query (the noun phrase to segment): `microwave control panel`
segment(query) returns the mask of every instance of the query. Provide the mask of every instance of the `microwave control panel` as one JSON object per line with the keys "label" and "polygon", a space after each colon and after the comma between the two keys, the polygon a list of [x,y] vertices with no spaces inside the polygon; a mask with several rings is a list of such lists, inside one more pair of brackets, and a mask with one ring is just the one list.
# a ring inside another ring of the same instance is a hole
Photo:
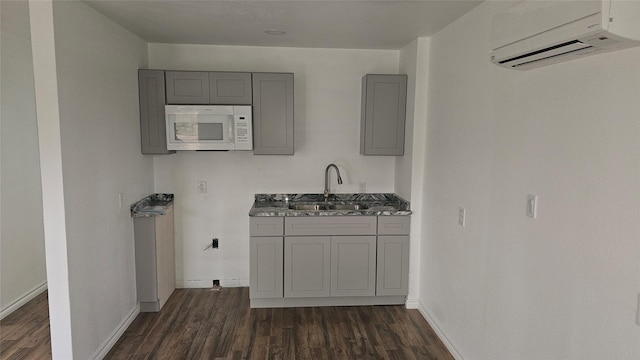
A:
{"label": "microwave control panel", "polygon": [[252,150],[253,148],[251,106],[246,106],[240,107],[236,106],[234,109],[234,136],[235,150]]}

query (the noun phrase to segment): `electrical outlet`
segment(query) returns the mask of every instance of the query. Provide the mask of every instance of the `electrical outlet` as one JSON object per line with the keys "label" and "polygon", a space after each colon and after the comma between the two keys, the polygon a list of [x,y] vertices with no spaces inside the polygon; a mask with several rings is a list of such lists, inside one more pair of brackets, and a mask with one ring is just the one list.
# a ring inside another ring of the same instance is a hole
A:
{"label": "electrical outlet", "polygon": [[123,198],[124,194],[122,193],[118,193],[118,200],[119,208],[121,209],[123,206]]}
{"label": "electrical outlet", "polygon": [[212,283],[214,287],[219,287],[220,285],[220,280],[216,280],[218,279],[214,280],[213,281]]}
{"label": "electrical outlet", "polygon": [[198,194],[207,194],[207,181],[198,181],[198,185],[197,190]]}
{"label": "electrical outlet", "polygon": [[366,193],[366,182],[362,181],[363,182],[359,182],[359,193]]}
{"label": "electrical outlet", "polygon": [[459,206],[459,211],[458,224],[463,227],[465,227],[466,221],[466,211],[464,208],[460,207]]}

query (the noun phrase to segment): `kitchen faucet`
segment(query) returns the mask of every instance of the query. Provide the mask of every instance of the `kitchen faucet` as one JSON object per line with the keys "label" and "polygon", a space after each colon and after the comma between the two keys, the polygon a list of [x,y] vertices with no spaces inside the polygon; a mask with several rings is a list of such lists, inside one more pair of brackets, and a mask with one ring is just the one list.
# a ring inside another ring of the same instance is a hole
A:
{"label": "kitchen faucet", "polygon": [[325,172],[325,176],[324,197],[325,201],[327,201],[329,194],[330,189],[329,188],[329,183],[328,176],[329,170],[331,167],[335,168],[337,174],[337,178],[338,184],[342,184],[343,182],[338,168],[335,164],[331,163],[326,167]]}

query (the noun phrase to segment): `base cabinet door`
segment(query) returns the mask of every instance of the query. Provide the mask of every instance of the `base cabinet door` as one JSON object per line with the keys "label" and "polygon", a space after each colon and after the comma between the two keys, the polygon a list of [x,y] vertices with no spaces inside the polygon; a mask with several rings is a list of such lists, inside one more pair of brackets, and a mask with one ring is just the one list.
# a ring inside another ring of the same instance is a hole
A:
{"label": "base cabinet door", "polygon": [[284,244],[284,297],[326,297],[330,296],[330,268],[331,264],[330,257],[331,238],[324,236],[316,236],[312,237],[285,237]]}
{"label": "base cabinet door", "polygon": [[250,298],[283,298],[283,237],[250,237]]}
{"label": "base cabinet door", "polygon": [[376,236],[335,236],[331,238],[331,296],[375,296],[376,274]]}
{"label": "base cabinet door", "polygon": [[380,296],[393,295],[408,295],[408,279],[409,247],[409,236],[379,236],[377,248],[377,276],[376,295]]}

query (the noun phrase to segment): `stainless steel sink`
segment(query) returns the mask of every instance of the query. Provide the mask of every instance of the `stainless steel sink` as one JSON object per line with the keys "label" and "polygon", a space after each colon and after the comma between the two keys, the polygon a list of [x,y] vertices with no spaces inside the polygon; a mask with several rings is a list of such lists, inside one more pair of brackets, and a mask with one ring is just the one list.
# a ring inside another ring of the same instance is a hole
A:
{"label": "stainless steel sink", "polygon": [[368,206],[360,204],[290,204],[289,208],[293,210],[315,211],[332,210],[360,210],[367,209]]}
{"label": "stainless steel sink", "polygon": [[305,210],[310,211],[308,210],[314,211],[329,210],[329,205],[321,204],[300,204],[296,205],[294,204],[289,206],[290,209],[297,210]]}
{"label": "stainless steel sink", "polygon": [[368,208],[368,206],[361,204],[338,204],[334,205],[330,205],[329,208],[333,210],[363,210]]}

